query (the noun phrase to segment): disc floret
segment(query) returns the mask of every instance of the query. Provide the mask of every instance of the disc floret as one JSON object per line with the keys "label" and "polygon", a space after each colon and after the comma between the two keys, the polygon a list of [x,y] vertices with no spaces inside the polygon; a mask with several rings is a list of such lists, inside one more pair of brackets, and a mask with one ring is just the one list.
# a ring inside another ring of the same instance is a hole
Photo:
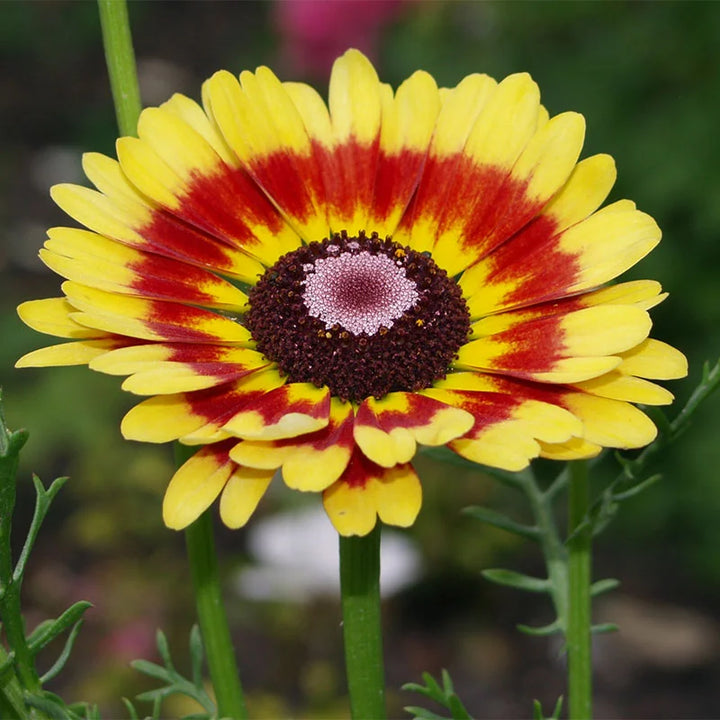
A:
{"label": "disc floret", "polygon": [[295,382],[310,382],[318,386],[327,385],[334,395],[357,403],[370,396],[379,398],[393,391],[416,391],[430,386],[435,380],[444,377],[460,346],[466,341],[469,330],[469,312],[458,285],[430,257],[374,233],[355,236],[342,232],[318,242],[313,242],[283,256],[274,266],[270,267],[250,293],[250,309],[244,320],[260,351]]}

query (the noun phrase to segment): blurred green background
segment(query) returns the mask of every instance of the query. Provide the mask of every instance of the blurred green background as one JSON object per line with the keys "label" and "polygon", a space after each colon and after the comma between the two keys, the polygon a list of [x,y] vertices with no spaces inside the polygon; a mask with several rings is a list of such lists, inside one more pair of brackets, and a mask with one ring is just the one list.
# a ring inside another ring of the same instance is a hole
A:
{"label": "blurred green background", "polygon": [[[428,2],[408,0],[358,8],[340,1],[351,23],[326,18],[326,1],[309,8],[311,32],[303,32],[275,2],[134,2],[130,5],[144,104],[157,104],[178,90],[198,99],[201,81],[220,67],[236,72],[267,63],[285,79],[304,79],[326,88],[325,56],[353,44],[373,53],[381,78],[395,86],[418,67],[432,72],[441,85],[453,85],[470,72],[486,72],[498,78],[525,69],[537,80],[550,113],[577,109],[588,119],[585,155],[606,151],[616,158],[620,177],[610,199],[628,197],[656,218],[664,232],[664,242],[627,277],[660,279],[671,298],[654,311],[655,335],[684,350],[690,361],[690,378],[671,384],[679,402],[667,412],[673,417],[699,379],[702,363],[720,356],[720,72],[720,5],[712,2]],[[165,627],[182,657],[193,614],[181,536],[161,528],[160,502],[173,465],[169,448],[123,442],[117,425],[134,400],[120,391],[118,381],[80,368],[14,371],[16,357],[43,344],[43,339],[19,323],[14,308],[21,300],[57,295],[59,283],[36,258],[47,227],[67,222],[48,198],[47,188],[55,182],[82,182],[79,159],[85,149],[112,153],[116,132],[94,2],[52,1],[0,3],[0,374],[9,425],[32,431],[22,462],[18,540],[31,513],[30,474],[72,476],[41,535],[24,592],[30,626],[81,598],[94,603],[69,668],[52,686],[69,700],[99,701],[107,717],[121,717],[120,697],[148,688],[126,665],[133,656],[152,658],[155,627]],[[626,504],[597,543],[597,574],[618,576],[623,587],[597,606],[602,619],[619,622],[622,632],[596,642],[598,718],[720,718],[720,441],[720,398],[714,396],[699,413],[690,432],[659,460],[664,480]],[[422,458],[426,499],[420,519],[409,534],[424,561],[421,576],[386,603],[387,679],[393,688],[447,666],[470,710],[479,718],[528,717],[534,696],[549,707],[562,690],[563,663],[558,643],[518,635],[514,623],[542,624],[551,618],[546,600],[489,585],[478,576],[481,569],[500,565],[542,573],[537,549],[458,515],[462,506],[483,503],[522,515],[523,504],[482,474],[462,472]],[[253,563],[245,532],[219,532],[242,674],[254,717],[339,717],[345,714],[338,607],[331,593],[296,602],[241,600],[235,588],[238,569]],[[263,500],[258,517],[319,500],[280,491]],[[395,716],[415,698],[396,689],[389,694]],[[169,717],[186,711],[169,705]]]}

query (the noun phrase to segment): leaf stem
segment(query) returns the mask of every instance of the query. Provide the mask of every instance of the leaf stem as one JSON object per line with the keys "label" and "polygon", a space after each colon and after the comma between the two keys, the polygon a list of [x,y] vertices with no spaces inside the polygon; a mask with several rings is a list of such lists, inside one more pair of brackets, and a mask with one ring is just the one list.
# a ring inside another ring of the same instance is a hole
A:
{"label": "leaf stem", "polygon": [[339,541],[341,590],[346,669],[350,698],[352,720],[381,720],[386,717],[379,586],[381,527],[379,521],[374,530],[365,537],[340,537]]}
{"label": "leaf stem", "polygon": [[[6,674],[4,672],[0,678],[0,717],[10,720],[23,719],[27,718],[29,714],[25,706],[23,691],[15,674],[11,671]],[[4,648],[0,645],[0,665],[4,666],[11,660]]]}
{"label": "leaf stem", "polygon": [[140,95],[126,0],[98,0],[98,4],[107,66],[119,130],[122,135],[135,135],[141,106]]}
{"label": "leaf stem", "polygon": [[28,437],[26,430],[12,432],[6,427],[2,406],[2,397],[0,393],[0,617],[8,643],[14,654],[14,667],[21,684],[26,690],[35,693],[40,691],[40,684],[34,661],[27,642],[20,601],[20,586],[22,578],[15,579],[13,575],[11,539],[11,526],[16,498],[16,475],[19,459],[19,454]]}
{"label": "leaf stem", "polygon": [[568,507],[568,623],[567,634],[569,714],[570,720],[592,720],[592,672],[591,639],[591,561],[592,528],[585,523],[583,527],[578,527],[585,522],[589,506],[588,470],[586,461],[575,461],[570,464]]}
{"label": "leaf stem", "polygon": [[216,696],[219,716],[242,720],[248,718],[227,619],[222,601],[211,514],[207,511],[185,530],[186,544],[195,594],[200,626],[207,655],[210,674]]}
{"label": "leaf stem", "polygon": [[559,629],[564,633],[566,632],[568,599],[567,594],[568,577],[567,564],[567,550],[561,539],[555,520],[552,504],[554,497],[557,492],[557,487],[552,486],[543,492],[538,485],[532,470],[528,470],[518,474],[522,481],[522,488],[528,499],[535,524],[538,529],[538,542],[540,543],[548,575],[550,592],[556,615]]}

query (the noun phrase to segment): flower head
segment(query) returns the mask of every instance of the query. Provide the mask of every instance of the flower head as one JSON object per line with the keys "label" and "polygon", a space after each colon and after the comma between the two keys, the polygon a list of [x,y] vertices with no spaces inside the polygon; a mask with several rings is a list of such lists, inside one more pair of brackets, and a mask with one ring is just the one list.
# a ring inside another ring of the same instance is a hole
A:
{"label": "flower head", "polygon": [[202,446],[173,476],[164,500],[164,520],[172,528],[184,528],[219,497],[224,524],[236,528],[246,523],[279,467],[288,487],[323,493],[325,508],[340,534],[367,534],[377,522],[410,526],[421,506],[421,485],[411,463],[419,445],[446,446],[466,459],[515,472],[535,457],[574,459],[594,456],[604,447],[633,448],[652,442],[656,427],[633,403],[656,405],[671,402],[671,393],[649,380],[682,377],[688,368],[681,352],[651,338],[648,310],[665,298],[657,282],[646,280],[606,285],[648,253],[661,239],[658,225],[626,199],[601,207],[615,180],[614,162],[605,154],[578,161],[584,138],[584,119],[571,111],[550,118],[529,75],[515,74],[498,83],[485,75],[469,75],[453,88],[438,89],[431,75],[417,71],[393,93],[362,54],[352,49],[334,63],[327,104],[307,84],[281,83],[267,67],[236,76],[219,71],[203,85],[203,107],[181,95],[141,113],[137,137],[117,140],[118,161],[95,153],[84,155],[84,170],[97,190],[67,184],[52,188],[55,202],[86,229],[52,228],[40,257],[65,279],[62,297],[23,303],[19,315],[32,328],[73,341],[35,351],[18,361],[20,366],[88,364],[94,370],[127,377],[122,388],[147,397],[125,416],[121,430],[128,439]]}

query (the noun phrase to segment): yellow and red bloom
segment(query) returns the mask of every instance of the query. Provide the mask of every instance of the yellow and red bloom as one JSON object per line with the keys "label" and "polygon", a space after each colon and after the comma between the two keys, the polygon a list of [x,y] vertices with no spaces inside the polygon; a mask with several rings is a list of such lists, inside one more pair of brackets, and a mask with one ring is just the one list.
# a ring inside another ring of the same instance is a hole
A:
{"label": "yellow and red bloom", "polygon": [[30,352],[18,366],[89,364],[92,370],[127,376],[122,388],[149,397],[126,414],[121,429],[127,439],[203,446],[172,478],[164,502],[164,520],[171,528],[184,528],[219,497],[224,524],[238,528],[248,520],[277,470],[292,489],[323,492],[325,508],[341,535],[367,534],[378,520],[403,527],[412,524],[421,506],[421,484],[411,464],[418,445],[447,446],[466,459],[508,470],[522,470],[534,456],[571,460],[596,455],[603,447],[634,448],[654,440],[656,427],[634,404],[661,405],[673,395],[650,380],[684,377],[688,368],[682,353],[650,337],[649,309],[665,298],[658,283],[648,280],[606,285],[657,245],[661,232],[652,218],[624,199],[599,209],[615,181],[614,162],[605,154],[578,161],[584,138],[584,117],[571,111],[550,118],[529,75],[515,74],[498,83],[485,75],[469,75],[453,88],[438,88],[430,74],[417,71],[393,93],[362,54],[351,49],[333,65],[327,105],[309,85],[281,82],[265,67],[239,76],[218,72],[203,85],[203,106],[179,95],[141,114],[137,137],[117,140],[117,161],[92,152],[84,156],[84,171],[97,190],[67,184],[52,188],[55,202],[86,229],[53,228],[40,257],[65,279],[63,297],[26,302],[18,308],[21,318],[34,329],[73,341]]}

